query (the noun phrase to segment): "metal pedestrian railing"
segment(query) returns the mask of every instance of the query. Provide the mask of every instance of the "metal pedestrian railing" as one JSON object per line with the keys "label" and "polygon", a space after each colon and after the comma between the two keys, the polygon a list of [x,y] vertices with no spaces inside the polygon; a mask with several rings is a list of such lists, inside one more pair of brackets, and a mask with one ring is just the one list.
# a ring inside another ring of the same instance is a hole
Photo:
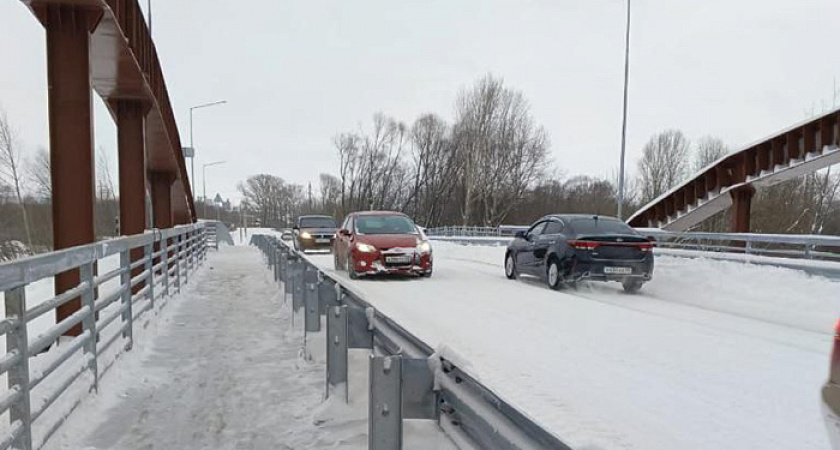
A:
{"label": "metal pedestrian railing", "polygon": [[434,420],[461,448],[501,449],[571,449],[566,444],[482,384],[445,355],[437,354],[435,350],[373,307],[360,294],[333,275],[320,270],[306,258],[277,237],[268,235],[253,235],[250,243],[261,249],[275,280],[284,292],[292,296],[293,310],[304,313],[304,328],[306,333],[320,333],[323,320],[326,324],[326,397],[336,395],[348,400],[348,349],[367,349],[371,352],[369,366],[369,450],[392,450],[402,448],[403,419]]}
{"label": "metal pedestrian railing", "polygon": [[[6,338],[6,352],[0,359],[0,373],[6,376],[8,389],[0,395],[0,414],[8,413],[9,424],[0,437],[0,450],[11,448],[28,450],[41,448],[80,403],[86,392],[78,386],[85,386],[88,392],[98,390],[99,380],[114,364],[119,354],[132,348],[137,322],[151,317],[146,313],[162,308],[171,294],[180,291],[191,275],[206,258],[207,244],[204,224],[193,224],[89,244],[0,264],[0,292],[4,293],[5,317],[0,322],[0,331]],[[27,299],[27,287],[35,283],[51,282],[54,275],[78,269],[80,282],[70,290],[46,299]],[[64,319],[34,334],[33,324],[45,315],[75,300],[81,307]],[[82,392],[75,396],[67,394],[74,389]],[[54,409],[58,401],[65,407]]]}

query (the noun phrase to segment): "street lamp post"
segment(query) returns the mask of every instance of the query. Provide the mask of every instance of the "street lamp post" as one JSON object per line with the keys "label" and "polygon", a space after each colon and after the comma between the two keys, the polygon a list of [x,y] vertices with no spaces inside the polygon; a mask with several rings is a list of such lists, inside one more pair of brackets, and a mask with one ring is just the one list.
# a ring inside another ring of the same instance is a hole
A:
{"label": "street lamp post", "polygon": [[620,169],[619,178],[618,211],[617,215],[619,219],[623,219],[623,210],[625,195],[625,164],[626,142],[627,116],[628,96],[629,74],[629,56],[630,38],[631,0],[627,0],[627,13],[625,51],[624,89],[623,106],[623,120],[622,125],[621,148]]}
{"label": "street lamp post", "polygon": [[194,174],[194,157],[195,151],[193,139],[193,110],[203,108],[219,105],[227,103],[226,99],[219,101],[213,102],[197,105],[189,108],[189,114],[190,138],[190,148],[192,148],[193,155],[191,158],[191,170],[192,182],[195,183]]}
{"label": "street lamp post", "polygon": [[227,161],[214,161],[216,162],[207,163],[203,165],[203,200],[204,202],[203,209],[205,220],[207,217],[207,207],[206,184],[206,168],[217,165],[223,164]]}

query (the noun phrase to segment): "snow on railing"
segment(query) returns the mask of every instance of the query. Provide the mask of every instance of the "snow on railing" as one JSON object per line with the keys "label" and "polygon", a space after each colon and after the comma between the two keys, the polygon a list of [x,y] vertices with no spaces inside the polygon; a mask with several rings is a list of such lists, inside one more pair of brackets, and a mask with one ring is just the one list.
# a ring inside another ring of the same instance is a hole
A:
{"label": "snow on railing", "polygon": [[337,395],[348,401],[348,349],[370,349],[369,434],[369,450],[401,449],[403,419],[434,420],[460,447],[490,449],[570,449],[566,444],[475,379],[457,356],[443,349],[435,350],[369,304],[362,293],[330,274],[319,270],[316,265],[273,235],[253,235],[251,242],[262,250],[274,278],[286,294],[291,294],[294,311],[304,310],[304,325],[306,334],[320,332],[322,316],[326,316],[326,397]]}
{"label": "snow on railing", "polygon": [[[0,332],[6,336],[6,352],[0,359],[0,373],[7,377],[8,389],[0,395],[0,414],[9,412],[9,426],[0,428],[0,450],[12,447],[21,450],[40,449],[80,403],[84,395],[80,385],[90,391],[97,391],[99,378],[111,368],[119,354],[132,348],[134,324],[149,312],[163,307],[172,291],[178,293],[191,274],[206,259],[206,224],[200,223],[109,240],[48,253],[0,264],[0,287],[5,303],[5,317],[0,322]],[[80,282],[70,290],[47,299],[39,298],[27,299],[27,285],[51,283],[54,275],[76,269],[79,273]],[[42,330],[36,330],[33,322],[42,323],[38,318],[75,301],[81,307],[68,317]],[[76,336],[63,336],[79,326],[82,332]],[[57,400],[65,407],[56,409]],[[38,331],[37,335],[30,337],[30,331]],[[122,348],[113,344],[123,343]]]}

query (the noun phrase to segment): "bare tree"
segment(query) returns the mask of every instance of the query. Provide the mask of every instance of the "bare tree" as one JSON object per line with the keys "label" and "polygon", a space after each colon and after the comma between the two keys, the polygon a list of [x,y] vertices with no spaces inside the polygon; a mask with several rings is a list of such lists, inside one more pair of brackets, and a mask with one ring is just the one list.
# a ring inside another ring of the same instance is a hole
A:
{"label": "bare tree", "polygon": [[686,173],[689,166],[689,154],[690,142],[681,131],[670,129],[654,135],[644,147],[642,159],[638,162],[640,188],[643,202],[648,202],[660,196],[685,179]]}
{"label": "bare tree", "polygon": [[465,225],[473,221],[495,226],[508,215],[515,202],[521,199],[525,191],[541,178],[546,167],[549,142],[544,129],[536,125],[530,113],[530,106],[521,93],[505,87],[503,80],[489,75],[478,81],[471,89],[461,92],[458,100],[455,130],[455,141],[463,166],[464,197],[462,212],[462,221]]}
{"label": "bare tree", "polygon": [[706,136],[697,141],[695,145],[694,162],[692,169],[694,172],[698,172],[709,165],[715,162],[724,156],[729,153],[729,149],[721,139],[710,136]]}
{"label": "bare tree", "polygon": [[15,132],[12,128],[5,111],[0,111],[0,182],[9,185],[12,190],[21,213],[28,247],[32,252],[32,242],[28,216],[23,194],[23,185],[22,158],[18,146],[18,140]]}
{"label": "bare tree", "polygon": [[29,180],[34,186],[35,193],[40,199],[44,200],[51,201],[52,197],[51,168],[51,164],[49,152],[45,148],[40,147],[28,164],[28,176]]}

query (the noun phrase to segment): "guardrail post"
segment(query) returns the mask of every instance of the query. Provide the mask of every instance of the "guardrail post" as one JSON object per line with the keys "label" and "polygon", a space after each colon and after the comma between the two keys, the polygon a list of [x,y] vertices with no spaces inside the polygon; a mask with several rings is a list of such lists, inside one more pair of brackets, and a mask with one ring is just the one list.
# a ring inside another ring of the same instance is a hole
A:
{"label": "guardrail post", "polygon": [[278,244],[274,243],[272,247],[272,251],[274,260],[274,281],[279,283],[280,279],[280,248]]}
{"label": "guardrail post", "polygon": [[288,256],[286,251],[282,247],[281,249],[279,263],[280,270],[279,273],[279,281],[287,284],[288,274]]}
{"label": "guardrail post", "polygon": [[[148,293],[148,298],[150,302],[151,309],[154,309],[154,268],[153,270],[154,262],[154,244],[150,243],[145,246],[146,257],[145,264],[145,270],[148,271],[147,277]],[[165,239],[162,239],[160,247],[165,249]]]}
{"label": "guardrail post", "polygon": [[[180,243],[181,237],[177,235],[174,239],[175,243],[175,250],[174,254],[176,271],[175,270],[176,281],[175,279],[176,290],[179,295],[181,291],[181,284],[180,261],[180,257],[178,249],[180,248]],[[169,270],[168,266],[166,270]]]}
{"label": "guardrail post", "polygon": [[304,292],[305,314],[305,332],[316,332],[320,331],[319,298],[318,293],[318,270],[311,266],[307,265],[304,274]]}
{"label": "guardrail post", "polygon": [[319,313],[325,315],[330,308],[334,306],[338,306],[338,295],[336,289],[337,284],[334,283],[326,278],[320,281],[318,286],[319,306]]}
{"label": "guardrail post", "polygon": [[348,319],[348,307],[344,305],[330,308],[327,317],[327,376],[326,397],[328,398],[332,390],[340,386],[344,387],[342,394],[346,403],[348,399],[348,346],[349,342]]}
{"label": "guardrail post", "polygon": [[806,244],[805,249],[804,255],[805,259],[812,259],[812,253],[814,250],[814,244]]}
{"label": "guardrail post", "polygon": [[133,346],[133,317],[131,295],[132,297],[131,280],[131,275],[130,264],[131,266],[130,250],[125,250],[120,253],[120,265],[122,272],[120,276],[121,287],[123,290],[121,297],[121,304],[125,309],[122,315],[122,319],[124,330],[122,334],[124,339],[128,339],[124,350],[130,350]]}
{"label": "guardrail post", "polygon": [[83,321],[83,327],[89,334],[87,343],[85,346],[85,353],[88,353],[88,368],[93,376],[92,389],[98,393],[98,365],[96,344],[98,339],[96,325],[96,315],[93,280],[94,282],[93,269],[93,262],[80,265],[80,279],[82,283],[87,283],[88,287],[83,292],[81,296],[83,306],[88,309],[88,315]]}
{"label": "guardrail post", "polygon": [[184,268],[184,284],[188,284],[189,280],[189,249],[191,241],[189,234],[187,233],[181,235],[186,238],[183,243],[182,247],[186,257],[183,258]]}
{"label": "guardrail post", "polygon": [[163,284],[163,291],[165,296],[170,297],[170,269],[168,245],[167,246],[168,239],[161,239],[162,244],[161,246],[164,250],[162,253],[161,259],[163,263],[163,269],[162,274],[164,283]]}
{"label": "guardrail post", "polygon": [[296,311],[303,307],[304,301],[303,297],[304,291],[304,278],[303,280],[304,264],[302,258],[298,256],[295,260],[293,275],[293,309]]}
{"label": "guardrail post", "polygon": [[17,449],[32,450],[31,422],[30,420],[31,414],[29,380],[29,360],[27,326],[25,291],[25,286],[21,286],[4,292],[5,303],[5,313],[7,318],[13,318],[16,322],[14,329],[6,335],[7,353],[17,352],[21,357],[21,361],[9,369],[7,377],[7,385],[10,391],[17,390],[22,393],[20,399],[9,407],[9,418],[11,427],[19,421],[23,427],[19,437],[13,444]]}
{"label": "guardrail post", "polygon": [[402,449],[402,356],[398,355],[388,356],[380,356],[370,355],[369,422],[369,450],[389,450]]}
{"label": "guardrail post", "polygon": [[[286,268],[287,270],[285,275],[284,286],[284,290],[286,295],[291,294],[293,295],[294,291],[293,287],[294,285],[295,261],[293,255],[287,255]],[[284,296],[284,302],[287,300]]]}

